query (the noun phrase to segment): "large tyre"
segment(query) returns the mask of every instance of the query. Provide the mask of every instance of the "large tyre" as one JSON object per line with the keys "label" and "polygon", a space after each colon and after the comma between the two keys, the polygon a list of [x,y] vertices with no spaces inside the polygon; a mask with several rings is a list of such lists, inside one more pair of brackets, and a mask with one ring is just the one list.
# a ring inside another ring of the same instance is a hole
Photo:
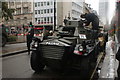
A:
{"label": "large tyre", "polygon": [[36,52],[38,51],[33,51],[31,55],[30,64],[31,62],[31,68],[36,72],[40,72],[44,69],[45,65],[42,59],[38,53]]}
{"label": "large tyre", "polygon": [[2,36],[2,47],[4,47],[7,42],[7,38],[4,36]]}

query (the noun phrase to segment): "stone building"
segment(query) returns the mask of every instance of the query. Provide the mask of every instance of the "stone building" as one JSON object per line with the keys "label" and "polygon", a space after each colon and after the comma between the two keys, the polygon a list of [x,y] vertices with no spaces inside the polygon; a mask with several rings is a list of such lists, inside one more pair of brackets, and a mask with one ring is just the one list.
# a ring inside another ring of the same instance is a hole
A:
{"label": "stone building", "polygon": [[21,0],[15,1],[17,0],[14,0],[6,2],[8,3],[8,8],[13,9],[14,9],[13,18],[12,20],[4,21],[4,23],[5,25],[11,27],[9,28],[14,27],[16,28],[14,29],[21,28],[22,28],[23,24],[26,28],[28,25],[28,23],[33,21],[33,2],[31,0],[29,1],[30,0],[24,1],[26,0]]}

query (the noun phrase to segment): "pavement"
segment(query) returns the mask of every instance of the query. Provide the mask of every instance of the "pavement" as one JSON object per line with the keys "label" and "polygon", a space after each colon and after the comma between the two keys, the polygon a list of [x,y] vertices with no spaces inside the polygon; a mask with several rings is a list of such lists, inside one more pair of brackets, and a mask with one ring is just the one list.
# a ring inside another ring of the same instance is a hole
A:
{"label": "pavement", "polygon": [[6,44],[5,47],[1,47],[0,50],[0,55],[3,57],[12,55],[20,53],[25,52],[27,51],[27,47],[26,43],[17,43],[15,44]]}
{"label": "pavement", "polygon": [[115,57],[116,53],[117,49],[116,51],[117,48],[115,44],[114,39],[113,37],[109,37],[108,40],[109,40],[106,45],[106,53],[102,66],[100,74],[100,78],[108,78],[112,80],[116,79],[114,78],[117,77],[117,72],[118,62]]}

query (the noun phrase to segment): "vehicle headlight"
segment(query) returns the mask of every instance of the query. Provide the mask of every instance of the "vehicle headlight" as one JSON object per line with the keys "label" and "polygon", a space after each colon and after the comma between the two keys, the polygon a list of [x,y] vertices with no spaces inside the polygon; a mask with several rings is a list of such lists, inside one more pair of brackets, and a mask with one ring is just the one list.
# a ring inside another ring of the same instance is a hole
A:
{"label": "vehicle headlight", "polygon": [[32,44],[32,48],[34,48],[38,47],[38,43],[36,42],[35,42]]}
{"label": "vehicle headlight", "polygon": [[38,47],[38,45],[36,41],[34,45],[36,47]]}
{"label": "vehicle headlight", "polygon": [[81,46],[80,45],[78,49],[80,50],[78,51],[83,51],[83,47]]}

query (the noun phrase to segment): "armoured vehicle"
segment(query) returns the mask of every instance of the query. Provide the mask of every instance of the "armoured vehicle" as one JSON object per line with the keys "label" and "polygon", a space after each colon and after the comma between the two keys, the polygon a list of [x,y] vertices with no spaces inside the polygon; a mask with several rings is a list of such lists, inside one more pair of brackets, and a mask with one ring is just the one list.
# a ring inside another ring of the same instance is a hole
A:
{"label": "armoured vehicle", "polygon": [[[83,26],[83,21],[81,20],[72,20],[67,22],[66,26],[61,26],[56,37],[49,37],[45,40],[41,42],[39,38],[39,37],[33,39],[32,50],[33,50],[31,56],[31,67],[34,71],[39,72],[37,71],[42,71],[46,65],[47,66],[51,68],[51,69],[55,69],[60,70],[63,72],[68,71],[72,69],[77,70],[79,70],[82,74],[81,76],[86,78],[87,77],[89,78],[93,69],[95,66],[97,62],[97,57],[99,53],[100,43],[98,40],[99,39],[93,40],[93,35],[95,31],[92,30]],[[96,36],[98,36],[97,33]]]}

